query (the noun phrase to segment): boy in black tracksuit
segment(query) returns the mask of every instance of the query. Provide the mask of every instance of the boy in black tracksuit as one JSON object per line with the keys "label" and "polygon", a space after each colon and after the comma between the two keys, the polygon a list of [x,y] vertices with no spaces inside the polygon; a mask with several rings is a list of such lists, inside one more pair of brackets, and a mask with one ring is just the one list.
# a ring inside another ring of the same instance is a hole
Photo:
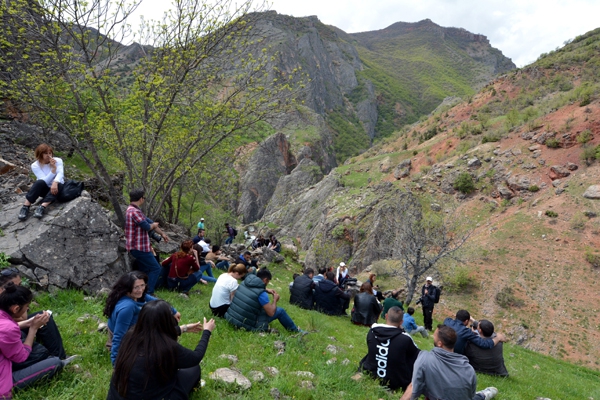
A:
{"label": "boy in black tracksuit", "polygon": [[386,315],[386,324],[373,324],[367,336],[368,354],[359,362],[359,369],[369,373],[374,377],[379,378],[382,384],[393,390],[401,388],[405,390],[412,380],[413,366],[420,351],[410,336],[403,331],[402,324],[403,312],[399,307],[393,306]]}

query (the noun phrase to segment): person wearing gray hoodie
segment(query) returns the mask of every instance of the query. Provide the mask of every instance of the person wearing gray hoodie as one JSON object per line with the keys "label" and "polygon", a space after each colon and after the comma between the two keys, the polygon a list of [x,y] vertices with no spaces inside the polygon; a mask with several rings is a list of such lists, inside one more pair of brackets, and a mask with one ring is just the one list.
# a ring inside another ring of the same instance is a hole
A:
{"label": "person wearing gray hoodie", "polygon": [[435,348],[431,351],[421,351],[414,365],[412,380],[400,400],[415,400],[424,395],[430,400],[463,400],[467,399],[480,400],[490,400],[498,394],[498,389],[490,387],[476,393],[477,380],[475,372],[464,355],[453,352],[457,337],[456,332],[450,327],[439,324],[433,335]]}

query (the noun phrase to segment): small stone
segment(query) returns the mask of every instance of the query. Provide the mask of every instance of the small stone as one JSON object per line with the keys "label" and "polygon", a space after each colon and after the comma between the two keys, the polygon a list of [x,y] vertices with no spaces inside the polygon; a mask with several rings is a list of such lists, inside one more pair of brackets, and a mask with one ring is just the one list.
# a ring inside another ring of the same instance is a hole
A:
{"label": "small stone", "polygon": [[298,376],[303,377],[314,378],[314,374],[312,372],[308,371],[297,371],[294,373]]}
{"label": "small stone", "polygon": [[275,340],[274,344],[273,344],[276,350],[285,350],[286,344],[284,341],[278,341],[280,340],[276,341]]}
{"label": "small stone", "polygon": [[238,358],[236,355],[222,354],[218,357],[222,359],[227,359],[231,361],[234,364],[238,362]]}
{"label": "small stone", "polygon": [[276,388],[272,388],[269,393],[275,400],[279,400],[281,398],[281,394],[279,390]]}
{"label": "small stone", "polygon": [[255,382],[260,382],[264,380],[265,378],[264,374],[260,371],[252,370],[254,371],[250,371],[248,374],[251,380]]}
{"label": "small stone", "polygon": [[583,197],[590,199],[600,199],[600,185],[593,185],[588,187],[583,195]]}
{"label": "small stone", "polygon": [[350,378],[354,380],[357,381],[361,380],[362,376],[362,373],[359,372],[357,373]]}
{"label": "small stone", "polygon": [[337,362],[337,358],[334,357],[330,359],[325,363],[328,365],[329,365],[333,364]]}
{"label": "small stone", "polygon": [[85,301],[90,301],[94,299],[94,297],[90,296],[86,296],[82,299]]}
{"label": "small stone", "polygon": [[279,373],[278,369],[274,367],[266,367],[265,370],[272,376],[277,376]]}
{"label": "small stone", "polygon": [[99,324],[97,330],[99,332],[103,332],[107,330],[108,328],[108,324],[103,322]]}
{"label": "small stone", "polygon": [[349,364],[350,362],[350,360],[346,358],[347,359],[345,359],[340,363],[345,366]]}
{"label": "small stone", "polygon": [[339,348],[331,344],[327,346],[325,350],[333,354],[337,354],[340,350]]}
{"label": "small stone", "polygon": [[213,372],[209,374],[209,377],[214,380],[218,380],[226,383],[239,385],[238,386],[243,389],[249,389],[251,386],[251,381],[239,372],[228,368],[220,368]]}
{"label": "small stone", "polygon": [[315,387],[312,381],[305,380],[300,382],[300,387],[304,388],[305,389],[314,389]]}

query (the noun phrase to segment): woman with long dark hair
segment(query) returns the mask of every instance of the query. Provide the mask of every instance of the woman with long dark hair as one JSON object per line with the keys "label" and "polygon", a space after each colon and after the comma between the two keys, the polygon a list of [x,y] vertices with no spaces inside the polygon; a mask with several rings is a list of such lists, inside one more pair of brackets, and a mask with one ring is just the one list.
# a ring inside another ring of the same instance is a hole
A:
{"label": "woman with long dark hair", "polygon": [[27,288],[9,282],[5,286],[3,291],[0,295],[0,399],[12,399],[12,387],[23,388],[43,378],[48,378],[53,376],[65,366],[71,360],[61,360],[57,357],[49,357],[17,371],[13,371],[12,364],[26,361],[30,355],[37,331],[49,321],[49,314],[45,312],[35,315],[31,320],[26,338],[22,343],[21,338],[21,331],[15,321],[25,318],[33,297],[32,292]]}
{"label": "woman with long dark hair", "polygon": [[351,313],[351,319],[354,324],[359,325],[370,326],[375,323],[376,323],[380,313],[381,313],[382,307],[374,295],[372,287],[370,283],[366,282],[361,285],[359,293],[354,297],[354,307]]}
{"label": "woman with long dark hair", "polygon": [[156,399],[173,400],[188,399],[190,393],[200,380],[201,372],[199,364],[206,351],[211,333],[215,326],[213,318],[208,323],[204,317],[203,334],[194,351],[188,349],[177,343],[176,322],[167,303],[161,300],[146,303],[140,312],[137,325],[125,335],[116,361],[115,368],[111,381],[107,400],[138,399],[152,400]]}
{"label": "woman with long dark hair", "polygon": [[[147,294],[147,287],[148,277],[145,273],[138,271],[131,271],[123,276],[116,282],[108,296],[103,314],[108,317],[109,339],[106,347],[110,347],[111,357],[111,361],[114,365],[119,349],[120,344],[123,337],[130,327],[136,324],[142,306],[147,303],[158,299]],[[181,328],[182,333],[187,331],[188,326],[191,329],[197,329],[196,323],[191,327],[186,325]],[[172,313],[178,322],[180,318],[180,314],[172,307]]]}

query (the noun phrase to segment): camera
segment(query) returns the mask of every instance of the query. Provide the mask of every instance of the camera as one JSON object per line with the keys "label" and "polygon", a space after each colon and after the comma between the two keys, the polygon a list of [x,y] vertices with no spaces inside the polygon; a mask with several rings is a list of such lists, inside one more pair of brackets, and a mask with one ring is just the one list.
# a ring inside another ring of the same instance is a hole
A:
{"label": "camera", "polygon": [[416,302],[417,305],[421,303],[422,302],[422,298],[419,298]]}
{"label": "camera", "polygon": [[150,230],[148,233],[149,237],[157,242],[161,242],[162,240],[162,236],[158,234],[155,230]]}

